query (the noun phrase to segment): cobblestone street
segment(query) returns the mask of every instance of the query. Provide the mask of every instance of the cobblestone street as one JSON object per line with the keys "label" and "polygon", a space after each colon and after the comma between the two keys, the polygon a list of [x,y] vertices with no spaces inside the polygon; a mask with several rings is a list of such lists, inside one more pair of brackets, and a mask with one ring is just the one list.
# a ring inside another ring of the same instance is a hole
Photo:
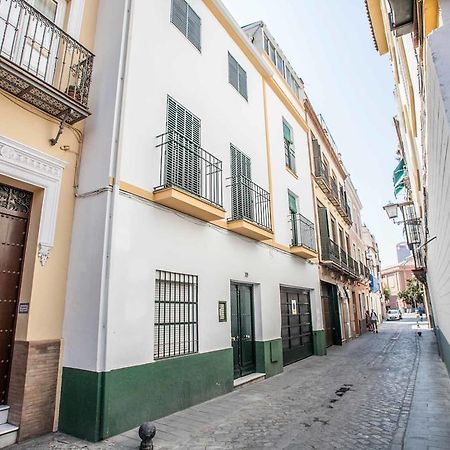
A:
{"label": "cobblestone street", "polygon": [[[270,448],[299,449],[450,449],[450,383],[444,366],[438,358],[434,333],[425,329],[420,339],[413,328],[414,320],[406,318],[401,321],[383,324],[379,334],[367,334],[341,347],[329,347],[327,357],[312,357],[287,367],[283,374],[237,390],[229,394],[156,421],[157,433],[154,441],[156,449],[227,449],[231,448],[252,449]],[[136,430],[131,431],[98,444],[89,444],[61,434],[50,435],[37,440],[13,446],[10,450],[35,449],[138,449],[139,442]]]}

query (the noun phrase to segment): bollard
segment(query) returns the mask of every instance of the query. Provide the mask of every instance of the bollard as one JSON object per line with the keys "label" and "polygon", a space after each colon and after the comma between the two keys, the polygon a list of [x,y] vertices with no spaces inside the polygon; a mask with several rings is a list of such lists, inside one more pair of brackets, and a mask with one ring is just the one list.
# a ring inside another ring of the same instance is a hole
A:
{"label": "bollard", "polygon": [[139,448],[141,450],[153,450],[153,439],[156,433],[156,426],[150,422],[145,422],[139,427],[138,434],[142,441]]}

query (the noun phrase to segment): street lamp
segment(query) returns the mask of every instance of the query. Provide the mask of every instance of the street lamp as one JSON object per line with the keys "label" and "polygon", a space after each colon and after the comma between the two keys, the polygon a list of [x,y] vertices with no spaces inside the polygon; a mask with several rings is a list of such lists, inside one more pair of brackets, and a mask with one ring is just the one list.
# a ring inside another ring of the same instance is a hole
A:
{"label": "street lamp", "polygon": [[398,216],[398,206],[400,205],[390,202],[387,205],[383,206],[383,208],[386,212],[388,216],[389,219],[396,219]]}

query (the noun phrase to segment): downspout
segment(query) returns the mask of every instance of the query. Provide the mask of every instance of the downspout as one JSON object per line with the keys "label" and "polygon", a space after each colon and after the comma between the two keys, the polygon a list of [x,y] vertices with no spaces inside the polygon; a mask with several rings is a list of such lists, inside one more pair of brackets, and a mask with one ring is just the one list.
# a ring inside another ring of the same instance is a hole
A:
{"label": "downspout", "polygon": [[100,304],[100,335],[98,352],[99,350],[101,365],[99,426],[99,439],[102,440],[109,436],[108,405],[109,401],[108,388],[108,377],[106,377],[106,371],[108,359],[108,335],[109,313],[109,301],[111,262],[111,251],[113,242],[114,218],[117,198],[118,199],[120,188],[120,171],[122,152],[121,132],[122,130],[122,119],[124,111],[124,97],[128,50],[131,37],[130,28],[132,4],[132,0],[125,0],[125,15],[122,26],[122,38],[120,50],[119,68],[119,77],[117,89],[117,102],[114,117],[112,151],[113,156],[110,169],[113,179],[112,193],[109,195],[108,214],[106,228],[106,249],[104,261],[104,272],[102,283],[102,298]]}

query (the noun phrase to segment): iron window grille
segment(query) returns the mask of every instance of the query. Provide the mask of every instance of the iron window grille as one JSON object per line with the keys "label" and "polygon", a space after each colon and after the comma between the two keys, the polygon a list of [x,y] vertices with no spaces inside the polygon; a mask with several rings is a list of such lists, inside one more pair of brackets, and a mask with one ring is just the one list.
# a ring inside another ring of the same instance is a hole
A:
{"label": "iron window grille", "polygon": [[[61,29],[49,18],[23,0],[0,0],[0,57],[5,59],[37,78],[70,97],[87,109],[89,91],[91,80],[94,55],[82,45]],[[0,87],[47,111],[43,106],[41,98],[32,96],[29,92],[21,92],[20,86],[12,85],[7,78],[0,81]]]}
{"label": "iron window grille", "polygon": [[229,78],[229,83],[248,101],[247,84],[247,75],[245,71],[230,53],[228,53]]}
{"label": "iron window grille", "polygon": [[158,136],[159,142],[157,146],[160,150],[160,185],[155,189],[161,189],[169,187],[178,187],[200,198],[220,207],[223,205],[222,162],[194,142],[175,130],[172,130]]}
{"label": "iron window grille", "polygon": [[201,50],[201,19],[189,5],[185,0],[172,0],[171,7],[171,21],[187,38],[200,52]]}
{"label": "iron window grille", "polygon": [[291,246],[302,246],[314,251],[316,250],[315,228],[313,223],[299,213],[295,214],[291,214],[290,218],[291,226],[291,231],[292,235]]}
{"label": "iron window grille", "polygon": [[194,275],[157,270],[155,286],[155,316],[154,339],[154,359],[160,359],[198,353],[198,277]]}
{"label": "iron window grille", "polygon": [[246,219],[267,230],[271,231],[270,195],[267,191],[262,188],[248,178],[242,175],[238,175],[231,178],[232,210],[232,215],[230,220],[237,220]]}

